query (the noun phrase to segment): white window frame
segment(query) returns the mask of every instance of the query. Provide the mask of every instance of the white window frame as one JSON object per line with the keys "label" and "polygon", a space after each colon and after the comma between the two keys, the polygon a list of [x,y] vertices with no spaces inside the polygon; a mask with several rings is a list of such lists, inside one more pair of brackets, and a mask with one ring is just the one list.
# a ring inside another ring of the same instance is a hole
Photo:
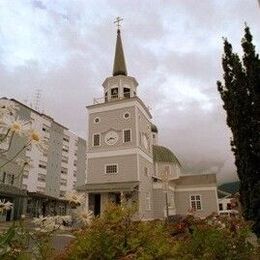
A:
{"label": "white window frame", "polygon": [[[118,174],[119,170],[118,164],[116,163],[108,163],[110,164],[105,164],[104,169],[105,174],[113,174],[111,175],[115,174]],[[116,166],[117,168],[117,172],[113,173],[107,173],[107,166]]]}
{"label": "white window frame", "polygon": [[[196,211],[202,211],[203,210],[202,203],[202,195],[200,194],[191,194],[190,197],[190,209],[192,209]],[[195,210],[192,206],[192,201],[196,201],[195,202],[196,209]],[[197,208],[197,202],[200,201],[200,207],[202,208],[198,209]],[[198,200],[197,201],[196,196],[200,196],[200,199]],[[195,200],[192,200],[191,197],[194,196],[195,198]]]}
{"label": "white window frame", "polygon": [[169,193],[169,208],[175,208],[175,196],[173,192]]}
{"label": "white window frame", "polygon": [[[129,111],[127,111],[123,114],[123,118],[127,120],[129,119],[131,115]],[[126,114],[129,114],[129,117],[125,117]]]}
{"label": "white window frame", "polygon": [[[101,146],[101,134],[99,133],[93,133],[92,138],[92,147],[97,147]],[[94,145],[94,137],[95,135],[99,135],[99,145]]]}
{"label": "white window frame", "polygon": [[151,211],[151,192],[145,192],[145,210],[147,211]]}
{"label": "white window frame", "polygon": [[[125,129],[121,130],[123,131],[123,143],[131,143],[132,141],[132,129],[128,128],[129,129]],[[130,141],[125,142],[125,131],[129,131],[128,130],[130,131]]]}

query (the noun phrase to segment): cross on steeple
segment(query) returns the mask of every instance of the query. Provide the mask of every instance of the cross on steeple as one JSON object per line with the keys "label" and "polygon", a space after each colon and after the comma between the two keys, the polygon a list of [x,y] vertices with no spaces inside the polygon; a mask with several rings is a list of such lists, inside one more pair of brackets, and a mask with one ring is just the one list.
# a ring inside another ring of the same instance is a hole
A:
{"label": "cross on steeple", "polygon": [[123,21],[123,18],[119,17],[118,16],[114,22],[116,25],[118,30],[119,30],[121,25],[120,22]]}

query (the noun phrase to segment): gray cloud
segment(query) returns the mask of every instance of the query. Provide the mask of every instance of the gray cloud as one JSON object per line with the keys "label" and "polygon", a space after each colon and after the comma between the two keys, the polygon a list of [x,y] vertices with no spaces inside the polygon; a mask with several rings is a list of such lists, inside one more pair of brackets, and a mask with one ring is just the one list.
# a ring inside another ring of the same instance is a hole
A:
{"label": "gray cloud", "polygon": [[[161,143],[172,149],[183,163],[185,172],[198,172],[211,171],[218,172],[219,181],[235,179],[234,159],[229,147],[230,131],[226,125],[222,102],[216,89],[216,80],[221,79],[222,36],[227,36],[233,44],[236,51],[241,51],[240,42],[243,32],[243,22],[247,21],[255,38],[255,43],[260,42],[260,11],[256,3],[241,0],[225,1],[183,1],[179,0],[169,1],[100,1],[57,2],[53,1],[33,1],[31,6],[18,1],[17,6],[8,4],[0,12],[0,68],[1,96],[13,97],[22,101],[26,99],[30,102],[34,89],[42,88],[42,105],[47,113],[85,138],[87,126],[87,115],[85,106],[91,104],[94,97],[102,96],[102,82],[106,77],[111,75],[115,44],[115,28],[112,23],[114,17],[120,15],[125,18],[122,28],[123,41],[129,74],[135,76],[139,84],[138,94],[151,109],[155,122],[158,125]],[[18,10],[13,17],[13,7]]]}

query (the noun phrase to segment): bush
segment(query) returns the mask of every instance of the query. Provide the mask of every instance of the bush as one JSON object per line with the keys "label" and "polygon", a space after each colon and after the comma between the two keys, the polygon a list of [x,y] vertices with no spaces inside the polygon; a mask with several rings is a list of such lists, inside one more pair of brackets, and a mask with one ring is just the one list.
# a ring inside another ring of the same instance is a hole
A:
{"label": "bush", "polygon": [[248,242],[248,238],[250,234],[250,226],[241,218],[231,218],[216,216],[212,215],[205,219],[201,219],[190,216],[180,218],[174,222],[153,221],[147,222],[137,221],[133,221],[134,209],[123,206],[117,206],[113,204],[108,204],[102,216],[94,219],[91,225],[77,233],[75,239],[61,258],[65,260],[98,259],[119,259],[123,260],[132,259],[226,259],[235,260],[260,259],[258,249]]}
{"label": "bush", "polygon": [[131,220],[135,212],[135,208],[123,207],[117,206],[113,204],[108,204],[102,216],[93,220],[91,225],[78,233],[74,242],[70,246],[62,258],[74,260],[79,259],[163,259],[173,256],[172,250],[173,246],[171,237],[168,233],[164,224],[160,222],[135,222]]}

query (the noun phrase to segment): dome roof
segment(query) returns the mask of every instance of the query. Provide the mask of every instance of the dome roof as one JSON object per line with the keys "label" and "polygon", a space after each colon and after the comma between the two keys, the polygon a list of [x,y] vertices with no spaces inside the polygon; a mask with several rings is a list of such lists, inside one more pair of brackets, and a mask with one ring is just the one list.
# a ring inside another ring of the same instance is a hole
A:
{"label": "dome roof", "polygon": [[157,133],[158,133],[158,130],[156,125],[152,124],[151,127],[151,131]]}
{"label": "dome roof", "polygon": [[169,162],[180,165],[181,166],[180,162],[171,150],[165,147],[156,145],[153,145],[153,160],[156,162]]}

